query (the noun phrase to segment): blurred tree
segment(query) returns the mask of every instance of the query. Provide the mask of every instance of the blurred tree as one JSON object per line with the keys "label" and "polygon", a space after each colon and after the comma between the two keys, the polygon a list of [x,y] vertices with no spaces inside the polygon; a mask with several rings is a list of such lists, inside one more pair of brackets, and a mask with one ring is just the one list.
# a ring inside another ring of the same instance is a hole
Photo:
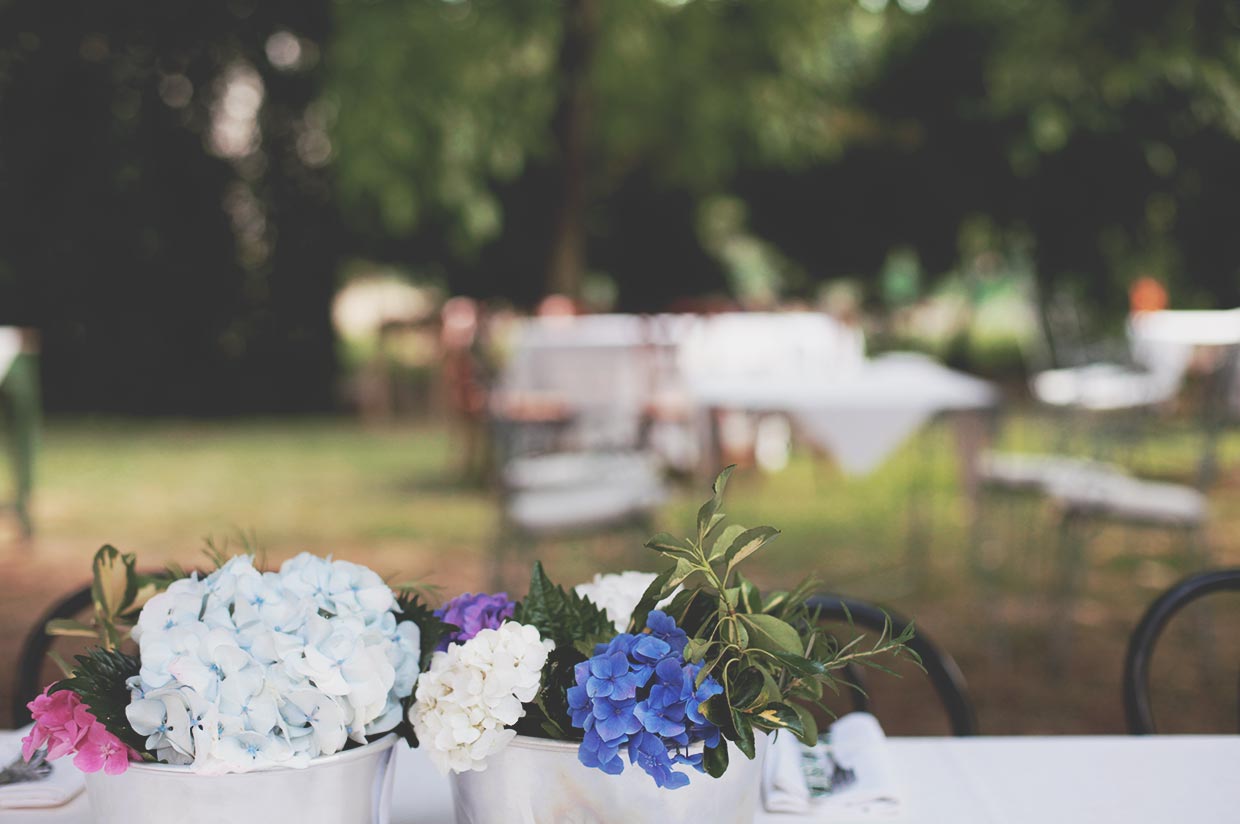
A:
{"label": "blurred tree", "polygon": [[[344,211],[356,232],[379,250],[383,234],[405,237],[411,263],[431,263],[442,246],[436,235],[446,235],[453,255],[447,276],[452,289],[478,293],[497,287],[500,294],[528,302],[550,289],[574,291],[584,270],[601,268],[619,281],[622,308],[657,308],[671,298],[725,287],[723,266],[703,246],[695,227],[701,199],[728,190],[733,172],[751,163],[808,164],[836,149],[832,115],[847,75],[864,60],[853,39],[872,34],[871,19],[850,0],[783,0],[773,3],[661,0],[452,0],[337,0],[339,26],[329,86],[338,114],[333,126]],[[497,278],[496,266],[512,275]]]}
{"label": "blurred tree", "polygon": [[1237,7],[1235,0],[1171,0],[1136,10],[1118,0],[933,0],[780,0],[598,0],[591,60],[575,60],[580,32],[564,22],[595,18],[573,2],[470,0],[337,0],[342,25],[331,87],[342,111],[337,126],[341,179],[357,215],[380,215],[387,230],[411,236],[447,231],[458,254],[451,283],[466,290],[491,288],[499,248],[505,294],[527,300],[539,295],[566,247],[562,212],[582,194],[562,194],[566,158],[561,113],[570,88],[589,117],[584,207],[569,206],[586,232],[586,264],[618,279],[623,307],[649,308],[686,291],[720,288],[725,268],[692,231],[705,199],[734,191],[747,203],[749,224],[801,266],[808,286],[825,277],[860,274],[874,279],[892,247],[911,247],[932,276],[957,267],[964,228],[984,218],[1004,236],[1031,242],[1046,286],[1062,279],[1081,283],[1090,297],[1121,311],[1124,283],[1151,271],[1180,287],[1182,301],[1240,301],[1240,247],[1226,240],[1237,171]]}
{"label": "blurred tree", "polygon": [[1063,282],[1080,285],[1094,306],[1121,313],[1126,283],[1148,273],[1168,282],[1174,305],[1240,303],[1240,246],[1229,239],[1240,190],[1240,4],[1233,0],[1178,0],[1136,5],[1115,0],[238,0],[206,4],[180,0],[0,0],[0,320],[44,327],[48,394],[52,408],[208,411],[322,408],[330,404],[334,365],[328,310],[337,261],[344,254],[396,261],[443,280],[452,291],[533,303],[549,289],[577,292],[588,275],[616,283],[619,309],[650,310],[771,276],[782,290],[809,294],[820,280],[844,274],[869,280],[871,293],[893,249],[910,249],[928,278],[963,267],[989,243],[1030,248],[1046,294]]}
{"label": "blurred tree", "polygon": [[332,399],[334,352],[329,316],[339,235],[325,171],[327,138],[318,106],[321,46],[331,30],[326,0],[195,2],[188,0],[81,0],[52,4],[31,0],[0,2],[0,320],[42,327],[46,397],[50,408],[148,412],[222,412],[326,408]]}
{"label": "blurred tree", "polygon": [[859,76],[846,97],[855,121],[867,125],[843,136],[844,153],[802,172],[761,165],[748,169],[737,186],[751,206],[753,225],[816,274],[874,273],[894,245],[914,247],[931,274],[954,268],[961,254],[964,229],[980,218],[1032,244],[1044,294],[1064,282],[1076,285],[1096,308],[1117,315],[1126,308],[1125,285],[1145,273],[1170,281],[1178,305],[1235,305],[1240,302],[1240,245],[1231,243],[1226,228],[1240,201],[1240,4],[1226,0],[1176,0],[1137,7],[1117,0],[957,0],[931,3],[923,13],[908,13],[894,3],[867,2],[884,29],[868,76]]}

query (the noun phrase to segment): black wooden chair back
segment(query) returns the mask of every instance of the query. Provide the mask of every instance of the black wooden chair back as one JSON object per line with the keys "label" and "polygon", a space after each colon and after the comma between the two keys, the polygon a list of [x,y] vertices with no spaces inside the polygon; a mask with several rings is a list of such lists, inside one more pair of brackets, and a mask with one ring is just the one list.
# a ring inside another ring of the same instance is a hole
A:
{"label": "black wooden chair back", "polygon": [[91,588],[87,585],[69,594],[53,605],[37,622],[26,637],[21,650],[13,693],[12,718],[15,727],[22,727],[32,719],[26,704],[39,694],[45,685],[41,681],[42,672],[54,639],[45,632],[46,623],[54,619],[74,619],[92,606]]}
{"label": "black wooden chair back", "polygon": [[1165,628],[1173,617],[1188,605],[1211,594],[1227,591],[1240,592],[1240,567],[1195,573],[1180,581],[1156,599],[1147,609],[1130,638],[1124,665],[1123,694],[1128,731],[1135,735],[1155,733],[1155,726],[1151,704],[1150,685],[1151,661],[1156,643]]}
{"label": "black wooden chair back", "polygon": [[[952,733],[956,736],[971,736],[979,734],[976,713],[968,692],[964,677],[954,659],[919,628],[907,646],[920,657],[928,677],[947,715]],[[910,622],[896,614],[882,609],[872,604],[832,595],[815,595],[806,602],[812,614],[816,613],[820,622],[849,623],[870,631],[881,632],[888,623],[898,631]],[[858,711],[870,711],[870,698],[863,690],[851,689],[853,708]],[[851,682],[861,687],[860,673],[850,666],[846,675]]]}

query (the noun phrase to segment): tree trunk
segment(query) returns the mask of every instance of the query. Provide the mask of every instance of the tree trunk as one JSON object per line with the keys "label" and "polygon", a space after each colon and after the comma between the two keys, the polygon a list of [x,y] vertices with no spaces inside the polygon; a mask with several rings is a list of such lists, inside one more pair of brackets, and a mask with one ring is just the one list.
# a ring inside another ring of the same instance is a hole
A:
{"label": "tree trunk", "polygon": [[548,294],[563,294],[575,298],[580,296],[585,264],[586,137],[589,111],[588,76],[596,45],[598,26],[598,0],[564,0],[564,29],[558,61],[560,96],[552,126],[558,150],[558,180],[559,192],[549,254],[546,286]]}

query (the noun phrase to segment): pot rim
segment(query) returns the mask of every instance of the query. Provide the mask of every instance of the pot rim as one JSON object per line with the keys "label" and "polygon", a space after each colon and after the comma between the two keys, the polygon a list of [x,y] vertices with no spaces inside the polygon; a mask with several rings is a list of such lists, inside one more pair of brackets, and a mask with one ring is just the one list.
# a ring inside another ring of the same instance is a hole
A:
{"label": "pot rim", "polygon": [[322,765],[337,764],[357,760],[389,749],[399,741],[400,737],[394,733],[388,733],[383,737],[356,748],[312,759],[303,766],[290,766],[280,765],[243,772],[234,772],[205,774],[194,769],[193,765],[176,765],[154,762],[130,762],[126,772],[136,772],[172,775],[191,775],[203,778],[242,777],[268,774],[284,770],[299,771]]}

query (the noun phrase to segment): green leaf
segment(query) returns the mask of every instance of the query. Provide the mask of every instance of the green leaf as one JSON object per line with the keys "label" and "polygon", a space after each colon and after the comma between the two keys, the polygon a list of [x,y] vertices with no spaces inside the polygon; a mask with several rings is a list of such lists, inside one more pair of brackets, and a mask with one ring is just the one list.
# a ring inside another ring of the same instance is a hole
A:
{"label": "green leaf", "polygon": [[771,655],[785,665],[793,672],[798,675],[810,677],[819,677],[826,676],[828,672],[826,665],[821,662],[800,656],[777,651],[769,651]]}
{"label": "green leaf", "polygon": [[588,599],[552,583],[546,575],[540,562],[536,562],[532,571],[530,589],[525,599],[516,606],[513,617],[516,622],[536,626],[543,638],[552,640],[559,646],[571,646],[578,641],[598,642],[607,640],[614,635],[614,626],[603,610]]}
{"label": "green leaf", "polygon": [[647,541],[645,546],[650,549],[673,558],[681,558],[692,561],[697,560],[698,554],[692,543],[686,539],[678,538],[665,532],[657,534]]}
{"label": "green leaf", "polygon": [[780,619],[770,615],[762,614],[751,615],[747,614],[739,614],[738,619],[749,628],[749,646],[773,653],[784,653],[799,656],[803,655],[804,650],[801,638],[793,627]]}
{"label": "green leaf", "polygon": [[763,680],[763,687],[760,699],[762,703],[783,702],[783,696],[778,684],[774,678],[765,667],[755,667],[761,673]]}
{"label": "green leaf", "polygon": [[665,594],[681,584],[689,577],[700,568],[697,562],[682,558],[677,559],[671,575],[665,583],[664,588]]}
{"label": "green leaf", "polygon": [[769,729],[786,729],[799,737],[803,735],[804,729],[801,717],[792,706],[780,703],[772,703],[756,714],[755,723],[759,723]]}
{"label": "green leaf", "polygon": [[[735,728],[733,723],[732,712],[724,695],[719,694],[709,698],[699,706],[699,710],[706,719],[720,728],[724,733],[726,737],[735,737]],[[729,731],[732,735],[728,736]]]}
{"label": "green leaf", "polygon": [[700,544],[704,543],[708,534],[719,522],[721,518],[716,517],[721,506],[724,492],[728,481],[736,465],[730,465],[721,471],[716,478],[712,486],[712,498],[702,505],[698,512],[697,522]]}
{"label": "green leaf", "polygon": [[736,579],[740,593],[739,606],[743,612],[754,613],[760,613],[764,611],[760,592],[754,584],[738,573]]}
{"label": "green leaf", "polygon": [[49,635],[65,637],[80,637],[98,639],[99,633],[96,629],[81,622],[70,619],[54,619],[47,622],[45,626],[45,632]]}
{"label": "green leaf", "polygon": [[746,530],[736,537],[725,552],[724,557],[729,569],[737,565],[780,534],[779,530],[769,526],[760,526]]}
{"label": "green leaf", "polygon": [[728,703],[735,709],[748,709],[757,703],[763,691],[764,683],[761,670],[755,667],[742,671],[729,686],[727,691]]}
{"label": "green leaf", "polygon": [[812,746],[816,745],[819,734],[817,722],[812,713],[808,708],[798,703],[789,704],[799,717],[801,726],[801,731],[798,737],[801,742],[807,746]]}
{"label": "green leaf", "polygon": [[91,589],[95,607],[101,618],[110,620],[120,615],[136,595],[137,583],[135,567],[137,558],[132,554],[123,554],[110,545],[105,545],[98,550],[92,562],[93,579]]}
{"label": "green leaf", "polygon": [[716,747],[704,749],[703,766],[707,774],[715,778],[722,777],[728,766],[728,749],[726,739],[721,738]]}
{"label": "green leaf", "polygon": [[686,662],[696,663],[702,661],[711,644],[708,639],[696,638],[690,638],[686,644],[683,655]]}
{"label": "green leaf", "polygon": [[418,594],[405,589],[396,596],[397,608],[400,613],[400,621],[411,621],[419,627],[421,649],[420,670],[425,672],[429,667],[432,656],[441,639],[458,628],[441,620],[427,604],[423,602]]}
{"label": "green leaf", "polygon": [[72,677],[53,684],[52,691],[67,689],[76,693],[100,722],[123,742],[141,752],[145,751],[145,738],[133,731],[124,712],[132,697],[125,683],[127,679],[138,674],[140,667],[138,658],[115,650],[93,649],[83,655],[75,656],[76,665]]}
{"label": "green leaf", "polygon": [[674,619],[679,627],[684,630],[690,638],[697,637],[708,638],[715,619],[719,601],[713,594],[699,588],[690,587],[678,593],[664,606],[659,608]]}
{"label": "green leaf", "polygon": [[679,567],[679,561],[677,567],[670,568],[657,575],[644,592],[633,612],[628,629],[632,632],[636,632],[645,627],[649,613],[665,595],[665,587],[676,572]]}
{"label": "green leaf", "polygon": [[733,708],[731,712],[733,724],[737,736],[733,739],[740,751],[751,760],[755,757],[756,753],[753,727],[749,716]]}
{"label": "green leaf", "polygon": [[746,527],[738,524],[729,524],[719,535],[712,544],[712,549],[709,555],[708,560],[713,563],[723,557],[727,550],[736,539],[739,536],[746,531]]}

